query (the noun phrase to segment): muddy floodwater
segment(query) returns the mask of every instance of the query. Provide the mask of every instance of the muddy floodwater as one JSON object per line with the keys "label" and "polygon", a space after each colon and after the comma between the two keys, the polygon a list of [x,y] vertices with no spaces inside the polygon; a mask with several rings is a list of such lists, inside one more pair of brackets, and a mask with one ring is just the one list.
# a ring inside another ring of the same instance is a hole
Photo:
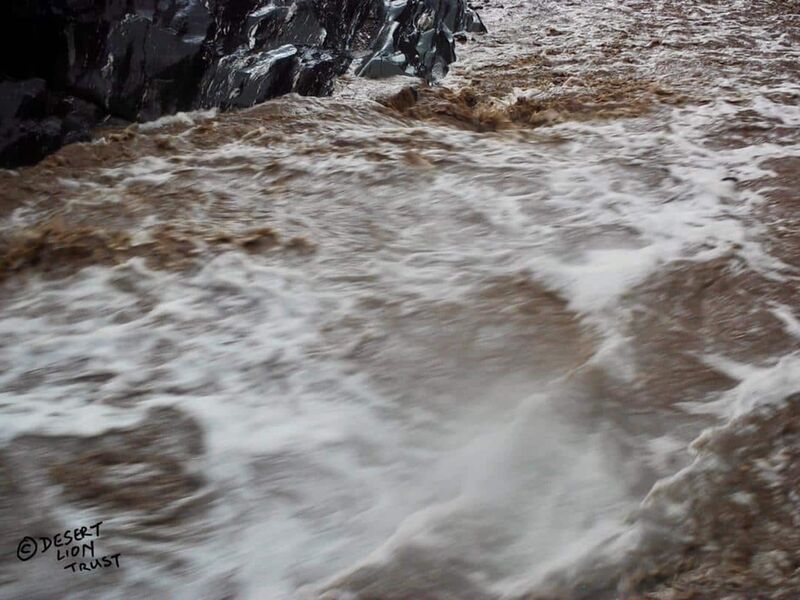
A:
{"label": "muddy floodwater", "polygon": [[[99,131],[94,142],[69,146],[34,166],[0,174],[0,598],[117,598],[393,600],[799,598],[800,586],[800,1],[484,0],[477,8],[490,32],[465,36],[448,76],[431,86],[407,76],[377,82],[344,75],[331,98],[285,96],[246,111],[184,113],[148,124]],[[60,547],[93,568],[75,571],[42,541],[100,523],[96,537]]]}

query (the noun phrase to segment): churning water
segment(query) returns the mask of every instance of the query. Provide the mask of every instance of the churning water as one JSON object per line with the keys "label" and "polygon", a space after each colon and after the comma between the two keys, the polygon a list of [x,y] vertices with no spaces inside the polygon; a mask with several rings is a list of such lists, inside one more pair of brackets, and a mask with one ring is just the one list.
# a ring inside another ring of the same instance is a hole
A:
{"label": "churning water", "polygon": [[[378,83],[345,76],[333,98],[284,97],[244,112],[181,114],[64,149],[35,167],[0,174],[0,233],[5,254],[0,292],[0,459],[3,598],[309,598],[447,599],[632,597],[643,563],[667,564],[686,549],[667,535],[731,505],[758,504],[758,496],[713,474],[734,446],[713,440],[768,426],[747,419],[760,409],[793,410],[792,394],[800,390],[800,196],[800,6],[794,1],[490,1],[481,10],[490,33],[466,40],[449,76],[430,89],[403,77]],[[11,557],[19,539],[103,521],[102,552],[120,555],[120,568],[72,575],[48,555],[24,562]],[[788,589],[793,571],[761,545],[745,558],[752,577],[779,569],[777,589]],[[775,490],[793,474],[758,455],[755,465],[769,464]],[[699,525],[685,532],[696,547],[720,542]]]}

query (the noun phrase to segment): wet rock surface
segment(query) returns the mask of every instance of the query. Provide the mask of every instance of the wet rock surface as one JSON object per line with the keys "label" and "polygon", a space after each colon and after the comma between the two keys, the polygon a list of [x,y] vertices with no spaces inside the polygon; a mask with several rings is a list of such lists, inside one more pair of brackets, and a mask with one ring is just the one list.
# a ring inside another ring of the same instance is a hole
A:
{"label": "wet rock surface", "polygon": [[0,76],[0,166],[10,167],[33,163],[65,144],[89,139],[91,128],[109,117],[132,121],[147,121],[175,112],[207,107],[243,108],[292,91],[305,95],[330,95],[335,77],[346,71],[355,57],[363,60],[358,73],[371,77],[405,74],[428,78],[446,73],[447,65],[455,60],[454,32],[485,30],[479,18],[463,0],[407,0],[403,2],[344,0],[185,0],[84,3],[78,0],[9,3],[2,8]]}
{"label": "wet rock surface", "polygon": [[358,71],[363,76],[378,77],[402,74],[418,75],[428,79],[446,74],[447,65],[455,61],[454,34],[460,32],[486,32],[485,28],[478,15],[462,2],[448,0],[436,0],[432,2],[410,2],[403,4],[389,4],[385,10],[385,22],[377,37],[374,52],[364,60]]}

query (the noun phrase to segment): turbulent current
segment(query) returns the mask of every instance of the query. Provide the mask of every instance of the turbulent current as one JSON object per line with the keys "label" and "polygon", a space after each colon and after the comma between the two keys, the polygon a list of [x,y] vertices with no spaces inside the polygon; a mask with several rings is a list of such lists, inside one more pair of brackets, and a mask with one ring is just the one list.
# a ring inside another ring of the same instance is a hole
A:
{"label": "turbulent current", "polygon": [[[244,111],[182,114],[145,125],[99,131],[94,142],[69,146],[34,167],[0,172],[0,545],[0,594],[3,598],[408,599],[797,598],[800,593],[800,95],[800,3],[795,1],[605,0],[488,0],[478,8],[490,33],[467,36],[447,77],[431,85],[404,76],[378,82],[345,75],[331,98],[287,96]],[[101,521],[96,555],[118,555],[119,566],[72,574],[49,550],[23,562],[14,553],[23,537],[48,536]]]}

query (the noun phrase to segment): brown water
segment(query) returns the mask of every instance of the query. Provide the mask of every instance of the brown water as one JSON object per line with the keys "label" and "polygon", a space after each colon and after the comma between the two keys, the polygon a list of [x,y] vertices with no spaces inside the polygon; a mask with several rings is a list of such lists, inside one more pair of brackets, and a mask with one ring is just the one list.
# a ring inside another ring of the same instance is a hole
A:
{"label": "brown water", "polygon": [[[800,543],[785,533],[798,518],[794,467],[793,393],[800,391],[800,309],[797,216],[800,152],[800,2],[495,2],[480,11],[491,33],[466,40],[448,78],[431,88],[405,77],[378,83],[345,76],[333,98],[284,97],[244,112],[190,114],[100,135],[95,143],[69,146],[35,167],[0,173],[0,404],[2,443],[0,454],[3,598],[624,598],[797,597]],[[21,563],[12,554],[23,535],[44,535],[103,520],[102,551],[121,554],[120,568],[72,575],[47,554]]]}

